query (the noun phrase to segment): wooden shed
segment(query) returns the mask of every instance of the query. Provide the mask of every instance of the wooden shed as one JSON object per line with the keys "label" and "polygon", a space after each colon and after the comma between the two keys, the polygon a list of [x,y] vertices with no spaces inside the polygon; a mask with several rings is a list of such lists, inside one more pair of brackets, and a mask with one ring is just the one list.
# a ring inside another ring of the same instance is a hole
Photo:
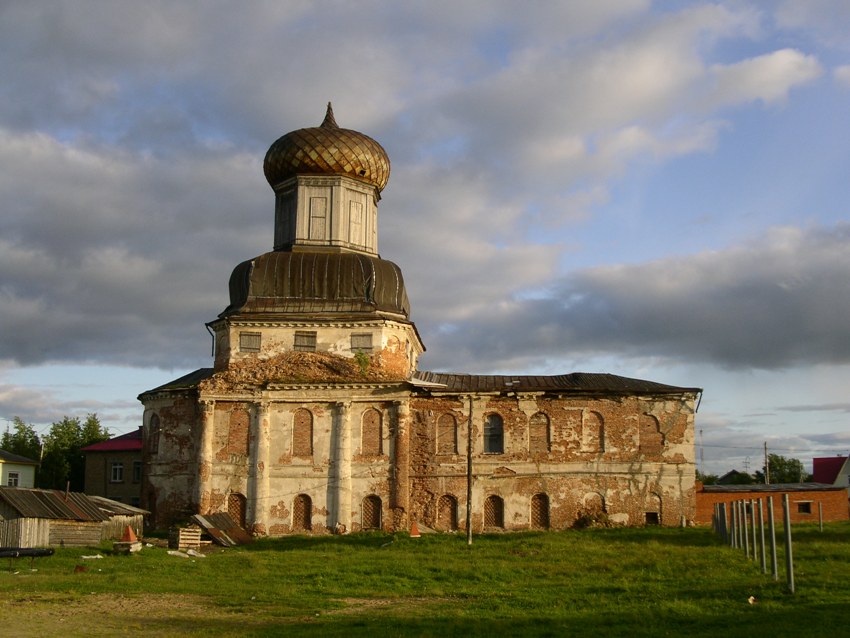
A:
{"label": "wooden shed", "polygon": [[19,488],[0,486],[0,546],[26,548],[50,546],[98,546],[101,540],[103,523],[110,518],[95,502],[84,494],[54,490]]}
{"label": "wooden shed", "polygon": [[88,498],[96,504],[109,518],[102,523],[102,540],[120,540],[128,526],[132,528],[138,538],[143,538],[144,518],[150,513],[145,510],[100,496],[89,495]]}

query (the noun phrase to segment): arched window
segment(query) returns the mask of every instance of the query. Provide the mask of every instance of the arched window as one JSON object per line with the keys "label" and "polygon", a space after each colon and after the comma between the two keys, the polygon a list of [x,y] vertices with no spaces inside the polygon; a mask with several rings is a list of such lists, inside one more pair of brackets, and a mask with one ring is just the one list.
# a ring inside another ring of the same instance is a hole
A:
{"label": "arched window", "polygon": [[484,524],[485,528],[504,528],[504,506],[503,501],[499,496],[491,495],[485,500],[484,515]]}
{"label": "arched window", "polygon": [[230,493],[228,496],[227,507],[227,511],[231,518],[241,526],[244,528],[246,524],[246,497],[239,493]]}
{"label": "arched window", "polygon": [[533,454],[536,453],[546,453],[550,451],[550,422],[548,416],[542,412],[538,412],[531,417],[529,421],[529,452]]}
{"label": "arched window", "polygon": [[311,457],[313,453],[313,415],[309,410],[301,408],[295,412],[293,420],[293,431],[292,454],[297,457]]}
{"label": "arched window", "polygon": [[382,454],[382,418],[381,414],[378,410],[370,408],[364,412],[362,417],[361,440],[361,453],[365,456],[377,456]]}
{"label": "arched window", "polygon": [[453,414],[444,414],[438,418],[437,427],[437,454],[441,454],[448,455],[457,454],[457,422]]}
{"label": "arched window", "polygon": [[458,529],[458,523],[457,500],[453,495],[442,495],[438,501],[437,516],[437,528],[444,531],[454,531]]}
{"label": "arched window", "polygon": [[370,495],[363,500],[362,507],[362,529],[369,530],[381,529],[382,511],[382,503],[380,498],[375,495]]}
{"label": "arched window", "polygon": [[653,416],[648,414],[640,415],[639,448],[639,452],[646,456],[657,456],[662,453],[664,442],[658,420]]}
{"label": "arched window", "polygon": [[503,420],[501,416],[497,414],[491,414],[486,417],[484,425],[484,453],[491,454],[502,454],[504,451],[504,441]]}
{"label": "arched window", "polygon": [[301,493],[295,499],[293,505],[293,531],[310,531],[312,528],[312,502],[310,497]]}
{"label": "arched window", "polygon": [[533,496],[531,500],[531,527],[534,529],[548,529],[550,525],[549,508],[549,499],[547,495],[541,493]]}
{"label": "arched window", "polygon": [[589,411],[584,414],[582,422],[581,437],[581,447],[583,452],[604,452],[604,424],[603,417],[598,413],[594,411]]}
{"label": "arched window", "polygon": [[158,453],[161,428],[159,415],[153,414],[150,419],[149,425],[148,446],[149,454],[154,455]]}

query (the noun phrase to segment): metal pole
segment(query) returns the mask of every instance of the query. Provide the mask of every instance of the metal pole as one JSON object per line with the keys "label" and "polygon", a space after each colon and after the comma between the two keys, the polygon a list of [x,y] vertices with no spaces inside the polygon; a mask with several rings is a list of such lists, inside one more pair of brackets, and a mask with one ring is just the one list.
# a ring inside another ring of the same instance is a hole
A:
{"label": "metal pole", "polygon": [[752,557],[755,562],[757,559],[757,549],[758,551],[757,534],[756,515],[755,500],[750,498],[750,509],[752,532],[752,542],[753,552]]}
{"label": "metal pole", "polygon": [[749,534],[746,507],[746,501],[742,500],[740,503],[741,509],[741,513],[743,521],[742,527],[743,539],[744,548],[746,557],[749,558],[750,556]]}
{"label": "metal pole", "polygon": [[473,397],[469,396],[468,430],[467,453],[467,505],[466,518],[467,540],[468,547],[472,545],[472,480],[473,476],[472,469],[473,424]]}
{"label": "metal pole", "polygon": [[787,493],[783,495],[783,507],[785,535],[785,548],[786,568],[787,582],[790,593],[795,593],[795,589],[793,563],[793,555],[791,533],[790,514],[789,497]]}
{"label": "metal pole", "polygon": [[737,508],[736,503],[733,501],[729,503],[731,516],[730,539],[731,540],[730,544],[733,549],[737,549],[738,545],[737,540],[738,540],[737,523]]}
{"label": "metal pole", "polygon": [[758,501],[758,509],[759,527],[761,546],[760,560],[763,575],[767,573],[766,560],[765,532],[764,525],[764,512],[763,499],[759,498]]}
{"label": "metal pole", "polygon": [[778,581],[778,566],[776,541],[773,496],[768,496],[768,514],[769,534],[771,542],[771,557],[772,573],[774,581]]}
{"label": "metal pole", "polygon": [[818,502],[818,506],[819,526],[819,531],[823,533],[823,511],[822,502]]}
{"label": "metal pole", "polygon": [[720,506],[721,523],[722,533],[722,537],[725,543],[728,544],[730,543],[730,536],[728,528],[727,507],[726,503],[721,503]]}

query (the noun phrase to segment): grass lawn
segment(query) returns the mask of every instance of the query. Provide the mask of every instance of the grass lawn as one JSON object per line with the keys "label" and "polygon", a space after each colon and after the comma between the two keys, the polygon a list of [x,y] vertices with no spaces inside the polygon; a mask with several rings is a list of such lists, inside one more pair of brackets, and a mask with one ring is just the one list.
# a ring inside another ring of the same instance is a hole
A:
{"label": "grass lawn", "polygon": [[[29,558],[0,566],[0,628],[8,636],[146,635],[165,636],[489,636],[726,636],[850,636],[850,523],[832,523],[821,532],[815,524],[793,527],[796,594],[786,593],[783,550],[779,550],[780,580],[776,582],[741,552],[723,545],[709,529],[608,529],[476,536],[471,548],[463,535],[425,535],[417,540],[404,535],[369,534],[313,538],[294,537],[260,541],[249,547],[212,550],[203,558],[170,557],[164,548],[149,548],[130,556],[110,555],[107,549],[62,549],[53,557],[37,559],[31,572]],[[82,559],[99,551],[103,559]]]}

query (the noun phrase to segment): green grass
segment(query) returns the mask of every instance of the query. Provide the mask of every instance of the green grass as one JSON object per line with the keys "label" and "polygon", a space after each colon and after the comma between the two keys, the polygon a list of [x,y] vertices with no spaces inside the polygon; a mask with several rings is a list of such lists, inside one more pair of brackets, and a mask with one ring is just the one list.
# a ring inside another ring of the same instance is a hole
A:
{"label": "green grass", "polygon": [[[13,564],[19,573],[0,572],[0,624],[32,623],[34,635],[48,635],[54,630],[70,635],[129,633],[153,635],[447,636],[649,636],[850,636],[850,585],[846,576],[850,559],[850,523],[832,523],[821,533],[815,525],[794,527],[796,594],[786,592],[783,549],[779,547],[780,582],[761,572],[760,564],[722,544],[709,529],[613,529],[476,536],[470,548],[462,535],[427,535],[415,540],[404,535],[360,534],[343,537],[291,538],[258,541],[253,546],[215,551],[205,558],[190,560],[169,556],[164,549],[148,548],[133,556],[104,555],[104,560],[82,560],[94,550],[66,549],[49,558],[35,560],[36,572],[30,572],[28,559]],[[114,610],[93,626],[68,621],[78,617],[69,611],[61,621],[54,618],[63,608],[96,611],[120,595]],[[74,566],[85,564],[86,572],[74,573]]]}

